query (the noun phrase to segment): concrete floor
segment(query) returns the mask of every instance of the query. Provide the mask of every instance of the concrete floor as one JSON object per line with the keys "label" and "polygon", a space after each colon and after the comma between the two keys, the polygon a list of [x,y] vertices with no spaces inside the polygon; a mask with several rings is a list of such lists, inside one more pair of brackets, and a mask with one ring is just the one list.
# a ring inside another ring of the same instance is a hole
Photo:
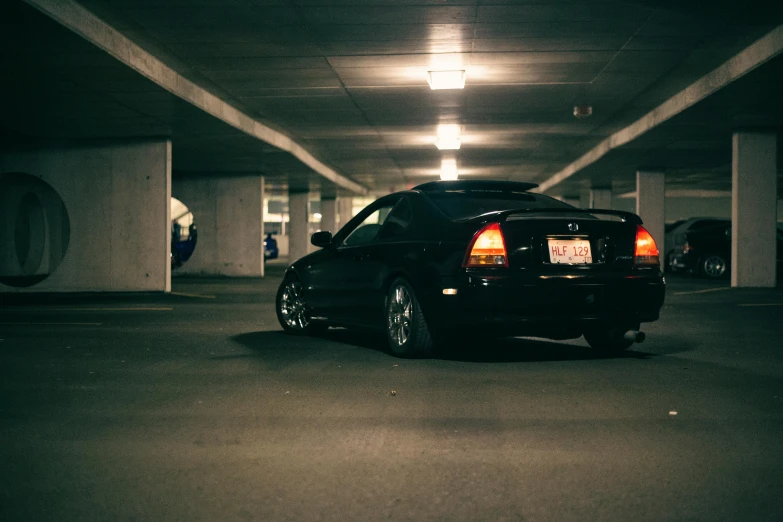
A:
{"label": "concrete floor", "polygon": [[619,358],[594,358],[582,339],[570,342],[513,339],[455,351],[444,360],[397,360],[380,350],[377,338],[335,329],[323,340],[282,335],[274,317],[273,298],[282,270],[273,266],[266,280],[174,279],[176,295],[49,299],[46,304],[5,300],[0,319],[0,520],[330,520],[341,521],[400,520],[783,520],[783,290],[735,290],[699,280],[671,278],[662,320],[645,328],[649,340]]}

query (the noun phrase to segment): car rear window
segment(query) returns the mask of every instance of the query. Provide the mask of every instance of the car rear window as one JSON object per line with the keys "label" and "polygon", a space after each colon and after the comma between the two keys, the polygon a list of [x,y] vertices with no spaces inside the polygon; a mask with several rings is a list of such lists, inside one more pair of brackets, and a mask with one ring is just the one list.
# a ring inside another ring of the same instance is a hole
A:
{"label": "car rear window", "polygon": [[560,208],[567,210],[575,207],[543,195],[519,192],[495,191],[472,191],[455,191],[429,192],[425,195],[448,217],[455,220],[471,218],[489,212],[516,209]]}
{"label": "car rear window", "polygon": [[730,224],[730,221],[726,220],[716,219],[709,219],[703,220],[696,221],[690,225],[688,229],[692,231],[721,225],[728,223]]}

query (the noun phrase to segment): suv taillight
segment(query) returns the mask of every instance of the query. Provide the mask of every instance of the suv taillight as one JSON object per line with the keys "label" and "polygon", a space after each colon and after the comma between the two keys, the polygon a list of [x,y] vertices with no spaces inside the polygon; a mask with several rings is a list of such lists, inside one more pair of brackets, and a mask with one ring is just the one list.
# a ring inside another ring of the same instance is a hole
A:
{"label": "suv taillight", "polygon": [[499,223],[491,223],[480,230],[473,238],[467,250],[463,265],[464,268],[475,267],[508,267],[508,258],[503,235]]}
{"label": "suv taillight", "polygon": [[637,225],[634,258],[634,266],[657,266],[660,264],[659,255],[659,251],[653,238],[647,230],[642,225]]}

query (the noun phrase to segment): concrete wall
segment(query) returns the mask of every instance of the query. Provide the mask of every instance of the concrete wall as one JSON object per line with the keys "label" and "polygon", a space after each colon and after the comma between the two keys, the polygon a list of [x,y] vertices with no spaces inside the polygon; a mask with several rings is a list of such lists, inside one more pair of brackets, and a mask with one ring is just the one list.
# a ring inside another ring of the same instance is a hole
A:
{"label": "concrete wall", "polygon": [[0,158],[0,173],[21,172],[36,176],[51,186],[62,199],[70,221],[69,243],[61,263],[48,278],[29,288],[16,288],[0,284],[0,292],[140,291],[170,291],[170,234],[169,213],[171,158],[171,143],[166,140],[64,147],[3,154]]}
{"label": "concrete wall", "polygon": [[275,238],[277,242],[280,257],[287,257],[289,254],[289,240],[287,235],[283,236],[284,235],[276,235]]}
{"label": "concrete wall", "polygon": [[263,276],[263,177],[256,175],[213,178],[200,177],[175,178],[172,188],[173,195],[188,207],[192,213],[198,230],[198,240],[191,258],[175,271],[173,275],[184,274],[237,276]]}

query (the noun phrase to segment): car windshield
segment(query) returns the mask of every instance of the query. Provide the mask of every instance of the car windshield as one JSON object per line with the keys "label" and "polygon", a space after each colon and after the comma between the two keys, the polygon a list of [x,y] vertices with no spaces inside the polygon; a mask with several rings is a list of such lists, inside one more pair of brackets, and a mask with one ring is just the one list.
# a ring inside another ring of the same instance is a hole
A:
{"label": "car windshield", "polygon": [[433,192],[425,194],[448,217],[455,220],[471,218],[489,212],[517,209],[560,208],[564,210],[574,209],[571,205],[566,204],[547,196],[523,192],[462,190]]}

